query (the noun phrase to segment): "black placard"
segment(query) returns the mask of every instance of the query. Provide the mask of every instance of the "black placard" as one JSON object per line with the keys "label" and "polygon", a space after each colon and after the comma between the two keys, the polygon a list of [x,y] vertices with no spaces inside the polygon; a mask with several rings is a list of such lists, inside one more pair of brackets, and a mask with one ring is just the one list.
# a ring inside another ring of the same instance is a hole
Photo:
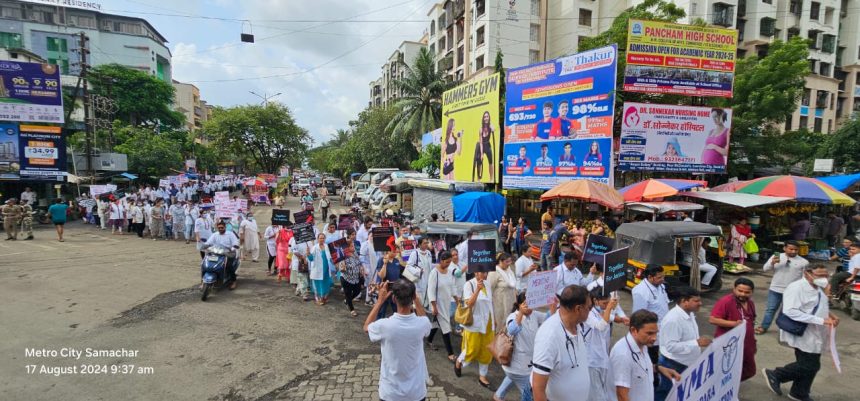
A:
{"label": "black placard", "polygon": [[354,228],[353,222],[355,217],[351,214],[339,214],[338,219],[337,230],[346,230]]}
{"label": "black placard", "polygon": [[373,227],[371,230],[371,236],[373,243],[374,250],[377,252],[383,252],[387,250],[392,251],[396,251],[394,232],[393,227]]}
{"label": "black placard", "polygon": [[308,223],[300,223],[292,225],[292,229],[296,242],[300,244],[314,241],[314,228],[312,224]]}
{"label": "black placard", "polygon": [[496,251],[496,241],[492,239],[477,239],[468,241],[468,267],[470,272],[488,272],[495,271],[496,259],[495,261]]}
{"label": "black placard", "polygon": [[602,264],[604,254],[613,250],[615,241],[613,238],[597,235],[589,234],[584,248],[583,259],[586,262]]}
{"label": "black placard", "polygon": [[345,251],[347,247],[348,243],[346,238],[341,238],[328,244],[329,252],[331,256],[332,262],[336,264],[342,261],[346,258]]}
{"label": "black placard", "polygon": [[620,249],[608,252],[604,254],[603,266],[604,272],[604,286],[603,288],[604,294],[619,290],[625,287],[627,279],[626,264],[628,259],[629,247],[625,247]]}
{"label": "black placard", "polygon": [[292,222],[290,220],[290,211],[285,209],[272,209],[272,216],[271,221],[273,225],[288,226],[292,225]]}
{"label": "black placard", "polygon": [[314,217],[312,212],[308,211],[298,211],[300,212],[296,212],[293,214],[295,221],[295,223],[305,223],[314,224]]}

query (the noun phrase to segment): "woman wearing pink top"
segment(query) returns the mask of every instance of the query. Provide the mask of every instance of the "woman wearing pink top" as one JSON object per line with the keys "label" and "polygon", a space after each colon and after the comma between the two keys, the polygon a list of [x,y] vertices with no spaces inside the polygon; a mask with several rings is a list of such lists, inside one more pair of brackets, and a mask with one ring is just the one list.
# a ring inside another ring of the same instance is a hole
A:
{"label": "woman wearing pink top", "polygon": [[728,152],[729,132],[729,128],[725,126],[728,117],[725,110],[716,108],[711,110],[711,116],[716,126],[710,131],[705,143],[706,145],[702,155],[702,164],[717,165],[725,165]]}

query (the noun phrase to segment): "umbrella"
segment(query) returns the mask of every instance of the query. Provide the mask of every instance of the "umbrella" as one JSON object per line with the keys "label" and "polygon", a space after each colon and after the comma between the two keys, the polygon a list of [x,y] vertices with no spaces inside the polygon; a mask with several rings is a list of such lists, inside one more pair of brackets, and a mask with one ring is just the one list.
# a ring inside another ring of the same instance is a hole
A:
{"label": "umbrella", "polygon": [[246,180],[243,185],[250,186],[263,186],[267,185],[266,182],[257,178],[253,178]]}
{"label": "umbrella", "polygon": [[542,202],[557,199],[578,199],[603,205],[612,208],[618,208],[623,206],[624,200],[620,193],[613,188],[605,184],[590,180],[570,180],[558,185],[544,193],[541,197]]}
{"label": "umbrella", "polygon": [[704,181],[677,179],[650,179],[627,186],[619,190],[625,201],[632,202],[662,198],[675,195],[679,192],[688,190],[693,188],[706,186],[706,182]]}
{"label": "umbrella", "polygon": [[739,188],[747,183],[749,181],[736,181],[716,186],[710,189],[711,192],[735,192]]}
{"label": "umbrella", "polygon": [[844,205],[853,205],[856,201],[823,182],[813,178],[783,175],[779,176],[764,177],[745,182],[737,188],[734,192],[766,196],[787,197],[799,202]]}

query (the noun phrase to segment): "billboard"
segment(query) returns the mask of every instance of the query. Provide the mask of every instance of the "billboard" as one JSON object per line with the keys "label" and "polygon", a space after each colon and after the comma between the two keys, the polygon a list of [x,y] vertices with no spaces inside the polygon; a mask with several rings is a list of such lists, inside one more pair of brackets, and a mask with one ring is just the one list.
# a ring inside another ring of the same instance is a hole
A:
{"label": "billboard", "polygon": [[737,49],[738,31],[707,26],[696,26],[662,22],[630,19],[628,27],[628,39],[624,85],[624,91],[664,94],[675,94],[691,96],[732,97],[736,53]]}
{"label": "billboard", "polygon": [[46,126],[20,125],[19,130],[20,180],[63,181],[67,171],[65,140],[62,135],[61,127]]}
{"label": "billboard", "polygon": [[64,117],[59,68],[52,64],[28,63],[11,61],[0,61],[0,120],[26,122],[64,123]]}
{"label": "billboard", "polygon": [[18,124],[13,124],[5,123],[0,125],[0,180],[16,180],[20,179],[19,172],[20,168],[19,137]]}
{"label": "billboard", "polygon": [[730,140],[730,128],[732,117],[732,109],[637,103],[625,102],[623,109],[623,117],[620,141],[619,169],[625,171],[654,171],[704,173],[725,173]]}
{"label": "billboard", "polygon": [[499,153],[499,87],[500,75],[497,73],[490,76],[476,79],[445,92],[443,96],[443,110],[441,156],[442,180],[472,182],[495,183],[496,179]]}
{"label": "billboard", "polygon": [[612,135],[617,59],[617,47],[613,45],[541,63],[510,70],[506,79],[506,112],[503,169],[504,167],[504,188],[549,189],[569,179],[589,179],[609,184],[612,172]]}

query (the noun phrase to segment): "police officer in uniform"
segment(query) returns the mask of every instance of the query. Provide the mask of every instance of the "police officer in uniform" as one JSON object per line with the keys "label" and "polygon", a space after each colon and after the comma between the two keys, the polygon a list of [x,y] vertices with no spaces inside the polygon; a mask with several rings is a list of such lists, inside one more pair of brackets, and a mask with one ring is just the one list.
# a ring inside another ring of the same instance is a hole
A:
{"label": "police officer in uniform", "polygon": [[0,211],[4,219],[4,231],[6,232],[7,236],[6,240],[17,240],[17,237],[20,220],[22,213],[21,207],[16,204],[16,200],[10,197]]}
{"label": "police officer in uniform", "polygon": [[30,201],[22,201],[22,205],[20,206],[22,210],[22,218],[21,231],[27,234],[26,240],[34,240],[33,231],[33,219],[34,211]]}

